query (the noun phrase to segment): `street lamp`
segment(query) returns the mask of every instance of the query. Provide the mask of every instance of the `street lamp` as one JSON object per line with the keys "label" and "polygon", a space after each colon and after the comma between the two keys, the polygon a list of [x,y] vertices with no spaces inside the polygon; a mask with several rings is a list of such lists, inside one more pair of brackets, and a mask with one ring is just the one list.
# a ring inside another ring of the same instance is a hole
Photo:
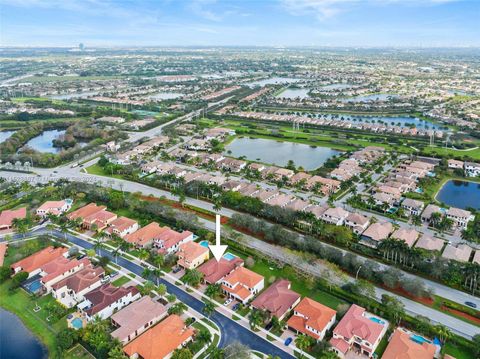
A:
{"label": "street lamp", "polygon": [[355,279],[358,280],[358,276],[360,271],[362,267],[362,265],[360,265],[356,273]]}

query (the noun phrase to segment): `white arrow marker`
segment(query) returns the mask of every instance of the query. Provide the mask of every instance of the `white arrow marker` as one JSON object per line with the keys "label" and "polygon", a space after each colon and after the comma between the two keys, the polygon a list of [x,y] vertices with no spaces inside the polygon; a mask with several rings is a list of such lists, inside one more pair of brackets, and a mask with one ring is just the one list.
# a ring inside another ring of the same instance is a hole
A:
{"label": "white arrow marker", "polygon": [[215,245],[209,245],[209,247],[216,260],[219,261],[222,257],[228,246],[226,245],[221,245],[220,238],[220,232],[221,228],[220,221],[220,215],[216,214],[216,241]]}

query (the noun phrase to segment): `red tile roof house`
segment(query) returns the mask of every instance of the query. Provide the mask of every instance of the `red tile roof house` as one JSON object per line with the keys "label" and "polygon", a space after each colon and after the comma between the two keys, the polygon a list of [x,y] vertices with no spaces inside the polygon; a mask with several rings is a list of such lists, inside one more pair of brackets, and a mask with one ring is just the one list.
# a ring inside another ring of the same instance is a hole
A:
{"label": "red tile roof house", "polygon": [[236,268],[244,265],[244,260],[238,257],[236,257],[230,261],[222,257],[218,262],[214,257],[199,267],[197,268],[203,275],[203,281],[208,284],[214,284],[220,282],[222,279]]}
{"label": "red tile roof house", "polygon": [[177,253],[178,259],[177,264],[182,267],[186,269],[192,269],[196,268],[202,264],[209,259],[209,248],[205,247],[198,243],[191,241],[180,245]]}
{"label": "red tile roof house", "polygon": [[112,315],[110,319],[113,325],[116,329],[111,333],[112,337],[116,338],[125,345],[126,344],[141,334],[164,318],[167,314],[166,307],[149,296],[145,296]]}
{"label": "red tile roof house", "polygon": [[47,201],[40,206],[36,211],[37,216],[44,217],[45,217],[50,214],[55,215],[59,215],[68,211],[71,207],[72,202],[70,201],[63,200],[59,201]]}
{"label": "red tile roof house", "polygon": [[126,345],[123,350],[131,358],[153,359],[170,358],[175,349],[181,348],[191,341],[195,333],[194,329],[187,327],[182,319],[177,315],[171,315]]}
{"label": "red tile roof house", "polygon": [[316,340],[323,340],[326,333],[334,324],[336,319],[336,311],[309,298],[303,298],[299,304],[294,309],[294,314],[287,322],[288,327],[297,333],[297,334],[302,333],[310,336]]}
{"label": "red tile roof house", "polygon": [[49,246],[25,258],[14,263],[10,266],[15,274],[21,271],[29,273],[29,277],[33,276],[40,273],[42,266],[61,256],[65,257],[68,256],[68,249],[64,247],[60,247],[54,248],[53,246]]}
{"label": "red tile roof house", "polygon": [[96,316],[100,317],[102,319],[107,319],[116,311],[121,309],[141,297],[138,289],[132,286],[126,287],[115,287],[109,283],[101,286],[86,294],[85,295],[85,300],[76,306],[89,322],[91,320]]}
{"label": "red tile roof house", "polygon": [[363,232],[369,225],[370,224],[370,220],[369,218],[358,213],[348,213],[350,214],[346,217],[344,225],[352,229],[352,230],[355,234],[359,234]]}
{"label": "red tile roof house", "polygon": [[155,238],[159,237],[161,233],[162,233],[166,230],[165,227],[160,227],[159,223],[153,222],[145,226],[132,233],[125,236],[124,239],[128,242],[138,247],[143,248],[151,247]]}
{"label": "red tile roof house", "polygon": [[0,217],[0,230],[7,230],[12,228],[14,218],[15,219],[22,219],[26,218],[27,210],[26,212],[26,207],[24,207],[14,210],[5,210],[1,212]]}
{"label": "red tile roof house", "polygon": [[251,304],[252,307],[260,310],[267,310],[272,316],[276,316],[280,321],[299,303],[301,296],[290,289],[291,283],[287,280],[279,279],[270,286],[255,299]]}
{"label": "red tile roof house", "polygon": [[138,230],[139,227],[138,222],[132,219],[122,216],[112,221],[109,225],[104,231],[108,236],[114,234],[122,238],[129,234],[133,233]]}
{"label": "red tile roof house", "polygon": [[238,267],[222,279],[222,289],[227,296],[236,299],[244,304],[245,304],[250,300],[264,288],[264,277],[244,267]]}
{"label": "red tile roof house", "polygon": [[382,357],[386,359],[432,359],[436,356],[437,348],[433,343],[424,341],[420,342],[412,339],[412,336],[416,334],[402,328],[397,328],[389,339],[389,343]]}
{"label": "red tile roof house", "polygon": [[83,258],[79,260],[75,258],[71,259],[68,259],[62,256],[60,256],[48,263],[47,263],[41,267],[40,276],[41,274],[41,282],[48,293],[50,293],[54,284],[71,275],[92,264],[88,258]]}
{"label": "red tile roof house", "polygon": [[52,285],[52,296],[59,302],[68,308],[72,308],[78,303],[84,300],[84,295],[102,285],[101,281],[105,272],[102,267],[95,267],[89,265],[72,275]]}
{"label": "red tile roof house", "polygon": [[333,336],[330,342],[333,351],[341,358],[345,358],[346,353],[352,348],[366,356],[372,357],[378,345],[387,331],[389,323],[385,320],[368,313],[365,309],[357,305],[353,304],[338,324],[333,331]]}
{"label": "red tile roof house", "polygon": [[379,244],[383,240],[387,239],[394,229],[393,225],[389,222],[378,222],[373,224],[372,224],[362,233],[361,238],[361,243],[367,246],[376,248]]}
{"label": "red tile roof house", "polygon": [[97,230],[101,230],[107,227],[111,222],[117,218],[117,215],[111,212],[106,211],[106,206],[98,206],[94,203],[91,203],[74,211],[68,214],[67,216],[70,220],[74,220],[80,218],[82,221],[82,227],[86,229],[90,229],[94,223],[97,227]]}
{"label": "red tile roof house", "polygon": [[158,252],[164,254],[169,254],[174,253],[178,250],[180,245],[192,241],[194,238],[193,233],[189,231],[178,232],[174,230],[167,227],[163,227],[167,229],[154,239],[154,247],[158,248]]}

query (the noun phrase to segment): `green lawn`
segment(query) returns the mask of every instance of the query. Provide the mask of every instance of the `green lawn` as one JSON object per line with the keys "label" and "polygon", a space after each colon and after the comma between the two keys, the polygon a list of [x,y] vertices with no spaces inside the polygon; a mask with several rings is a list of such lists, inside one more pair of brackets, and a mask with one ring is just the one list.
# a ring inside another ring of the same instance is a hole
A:
{"label": "green lawn", "polygon": [[79,343],[67,352],[63,354],[63,358],[66,359],[92,359],[96,358],[81,345]]}
{"label": "green lawn", "polygon": [[112,282],[112,285],[116,287],[120,287],[125,284],[132,280],[130,278],[126,276],[123,276],[119,278]]}
{"label": "green lawn", "polygon": [[122,179],[122,176],[117,174],[112,174],[114,175],[105,172],[103,168],[97,164],[95,164],[91,166],[84,169],[90,174],[98,175],[102,176],[111,177],[119,179]]}
{"label": "green lawn", "polygon": [[473,353],[465,351],[464,349],[461,349],[455,345],[450,342],[447,342],[444,347],[442,351],[444,354],[448,354],[456,358],[457,359],[471,359],[475,357]]}
{"label": "green lawn", "polygon": [[381,358],[385,350],[388,345],[388,339],[390,334],[388,332],[382,339],[377,348],[375,351],[375,354],[378,355],[379,358]]}

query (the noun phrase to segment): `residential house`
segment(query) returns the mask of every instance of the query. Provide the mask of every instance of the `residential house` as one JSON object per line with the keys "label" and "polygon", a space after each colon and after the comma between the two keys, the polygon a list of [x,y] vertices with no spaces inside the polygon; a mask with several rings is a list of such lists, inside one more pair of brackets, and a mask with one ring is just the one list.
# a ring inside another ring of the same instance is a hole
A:
{"label": "residential house", "polygon": [[399,228],[392,233],[390,238],[402,241],[404,242],[411,248],[417,240],[420,235],[420,233],[413,228]]}
{"label": "residential house", "polygon": [[256,298],[252,301],[251,306],[259,310],[267,310],[272,316],[276,316],[280,321],[300,302],[301,296],[290,289],[291,283],[287,280],[283,279],[279,279],[271,285]]}
{"label": "residential house", "polygon": [[421,215],[422,221],[426,222],[430,222],[431,217],[433,213],[436,213],[443,214],[441,208],[438,206],[432,204],[428,204],[425,209],[422,213]]}
{"label": "residential house", "polygon": [[350,213],[342,208],[340,207],[336,207],[332,208],[329,208],[323,213],[322,218],[325,222],[339,226],[339,225],[343,225],[346,219]]}
{"label": "residential house", "polygon": [[110,224],[104,231],[107,235],[116,235],[122,238],[137,231],[139,227],[138,222],[132,219],[123,216],[113,220]]}
{"label": "residential house", "polygon": [[160,321],[168,314],[165,306],[149,296],[145,296],[120,310],[110,317],[112,324],[116,329],[111,333],[112,337],[117,339],[124,345],[137,337]]}
{"label": "residential house", "polygon": [[74,274],[67,277],[52,285],[52,296],[63,305],[68,308],[72,308],[78,303],[84,300],[84,295],[102,285],[102,279],[105,273],[102,267],[93,267],[92,265],[88,265]]}
{"label": "residential house", "polygon": [[417,242],[415,245],[415,248],[419,248],[431,251],[436,251],[441,252],[442,249],[445,244],[445,241],[439,238],[427,236],[428,235],[423,235]]}
{"label": "residential house", "polygon": [[171,315],[142,334],[126,345],[123,349],[129,358],[155,359],[164,358],[168,359],[176,349],[182,348],[193,338],[195,331],[191,327],[187,327],[182,319],[176,315]]}
{"label": "residential house", "polygon": [[89,230],[101,231],[109,226],[117,217],[115,213],[104,210],[102,210],[88,216],[84,218],[83,217],[82,228]]}
{"label": "residential house", "polygon": [[308,180],[312,177],[311,175],[304,172],[299,172],[290,177],[289,181],[290,185],[294,186],[303,184],[304,185],[306,184]]}
{"label": "residential house", "polygon": [[14,263],[10,266],[14,274],[22,271],[28,273],[30,277],[40,273],[42,266],[52,261],[57,258],[62,256],[64,257],[68,256],[68,249],[64,247],[57,247],[49,246],[33,254]]}
{"label": "residential house", "polygon": [[218,261],[214,258],[209,260],[198,268],[198,271],[203,274],[203,281],[208,284],[213,284],[218,283],[226,276],[230,273],[236,268],[244,265],[244,260],[238,257],[233,258],[235,259],[229,260],[222,258]]}
{"label": "residential house", "polygon": [[95,316],[105,319],[109,318],[114,312],[119,310],[141,297],[141,295],[136,287],[132,286],[126,287],[116,287],[109,283],[101,286],[84,295],[85,300],[76,306],[84,315],[88,321],[92,320]]}
{"label": "residential house", "polygon": [[358,213],[349,213],[345,220],[344,225],[350,228],[351,228],[354,233],[359,234],[363,232],[367,228],[370,223],[370,219],[369,218]]}
{"label": "residential house", "polygon": [[297,198],[292,201],[288,203],[285,207],[294,211],[304,211],[309,207],[312,205],[310,203],[299,198]]}
{"label": "residential house", "polygon": [[453,221],[454,225],[455,226],[461,229],[466,229],[468,224],[468,222],[473,221],[475,217],[474,216],[470,211],[465,210],[458,208],[452,207],[447,210],[446,214],[447,218],[451,219]]}
{"label": "residential house", "polygon": [[63,256],[60,256],[41,266],[40,270],[41,282],[48,294],[52,290],[52,286],[56,283],[67,277],[71,275],[92,264],[88,258],[83,258],[79,260],[75,258],[68,259]]}
{"label": "residential house", "polygon": [[479,177],[480,175],[480,164],[478,163],[469,162],[465,162],[465,172],[466,176],[473,177]]}
{"label": "residential house", "polygon": [[393,231],[393,225],[389,222],[378,222],[372,224],[362,233],[361,238],[362,244],[372,247],[376,248],[380,242],[388,238]]}
{"label": "residential house", "polygon": [[288,194],[281,193],[278,195],[273,197],[263,202],[271,206],[278,206],[282,208],[283,208],[296,199],[296,197],[292,195]]}
{"label": "residential house", "polygon": [[166,229],[166,227],[161,227],[157,222],[152,222],[145,226],[141,228],[130,234],[127,234],[124,238],[126,241],[136,246],[141,248],[150,247],[153,245],[154,239],[158,238]]}
{"label": "residential house", "polygon": [[463,169],[464,167],[464,163],[463,161],[459,161],[454,159],[449,159],[448,162],[448,168],[453,169]]}
{"label": "residential house", "polygon": [[194,238],[193,233],[189,231],[178,232],[174,230],[164,226],[165,230],[158,234],[153,240],[155,248],[158,248],[158,251],[163,254],[170,254],[176,252],[181,244],[183,244],[193,240]]}
{"label": "residential house", "polygon": [[424,208],[424,203],[421,201],[408,198],[406,198],[402,203],[401,205],[407,215],[412,216],[419,216],[422,212]]}
{"label": "residential house", "polygon": [[298,334],[302,333],[312,337],[316,340],[323,340],[327,331],[334,325],[336,318],[336,311],[307,297],[302,299],[298,305],[294,308],[294,312],[291,318],[287,322],[287,326]]}
{"label": "residential house", "polygon": [[222,289],[227,296],[234,298],[244,304],[245,304],[264,288],[264,277],[240,265],[222,279]]}
{"label": "residential house", "polygon": [[394,332],[391,336],[388,344],[381,358],[390,359],[432,359],[436,356],[437,348],[432,341],[420,340],[421,341],[414,339],[418,337],[422,338],[422,337],[403,328],[396,328]]}
{"label": "residential house", "polygon": [[219,162],[220,168],[227,171],[235,173],[239,172],[246,167],[247,163],[246,161],[230,158],[225,158]]}
{"label": "residential house", "polygon": [[77,220],[77,219],[81,220],[83,225],[83,221],[87,218],[94,218],[95,214],[105,211],[106,211],[106,206],[100,205],[102,206],[99,206],[94,203],[89,203],[89,204],[78,209],[66,215],[69,220]]}
{"label": "residential house", "polygon": [[209,259],[209,248],[193,241],[190,241],[180,245],[177,253],[178,259],[177,264],[182,267],[186,269],[194,269],[198,267],[202,264]]}
{"label": "residential house", "polygon": [[385,204],[391,207],[392,206],[396,204],[399,200],[401,196],[399,195],[394,195],[382,192],[377,192],[372,195],[376,206],[382,206]]}
{"label": "residential house", "polygon": [[386,333],[388,328],[388,321],[369,313],[363,308],[354,303],[337,325],[333,331],[333,336],[330,342],[333,351],[341,358],[345,358],[349,350],[353,348],[369,358],[372,357],[380,342]]}
{"label": "residential house", "polygon": [[14,210],[5,210],[0,213],[0,230],[7,230],[12,228],[15,219],[22,219],[26,218],[27,210],[26,212],[26,207],[24,207]]}
{"label": "residential house", "polygon": [[472,252],[472,248],[469,246],[465,244],[460,244],[456,247],[452,245],[448,244],[447,245],[442,253],[442,257],[447,259],[459,261],[457,262],[467,262],[471,259],[470,258]]}
{"label": "residential house", "polygon": [[280,168],[274,173],[275,179],[280,181],[286,178],[287,180],[291,178],[295,173],[294,171],[289,169],[284,168]]}
{"label": "residential house", "polygon": [[55,215],[59,215],[66,212],[70,210],[72,204],[72,200],[63,200],[59,201],[47,201],[40,206],[36,211],[37,216],[44,217],[48,216],[50,214]]}

